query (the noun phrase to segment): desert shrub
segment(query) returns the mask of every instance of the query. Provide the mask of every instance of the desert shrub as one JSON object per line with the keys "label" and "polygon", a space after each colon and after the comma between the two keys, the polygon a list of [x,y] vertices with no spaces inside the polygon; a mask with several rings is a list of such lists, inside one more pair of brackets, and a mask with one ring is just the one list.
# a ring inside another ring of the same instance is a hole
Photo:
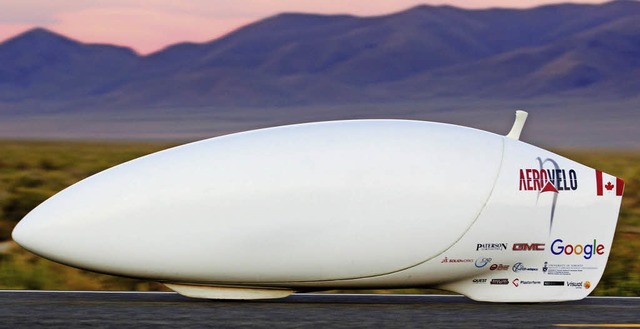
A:
{"label": "desert shrub", "polygon": [[5,200],[2,200],[2,212],[5,220],[11,222],[17,222],[25,216],[31,210],[51,196],[53,193],[52,191],[36,188],[19,188]]}

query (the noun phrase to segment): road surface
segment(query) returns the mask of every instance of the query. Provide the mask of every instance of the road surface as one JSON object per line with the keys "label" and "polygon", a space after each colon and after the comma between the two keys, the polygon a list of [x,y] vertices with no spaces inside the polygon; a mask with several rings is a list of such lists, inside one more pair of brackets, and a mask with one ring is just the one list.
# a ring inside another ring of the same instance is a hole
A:
{"label": "road surface", "polygon": [[451,328],[489,327],[493,328],[588,327],[640,327],[640,298],[592,297],[576,302],[533,304],[499,304],[475,302],[461,296],[421,295],[355,295],[295,294],[285,299],[262,301],[218,301],[191,299],[173,293],[105,292],[0,291],[0,328],[44,327],[85,328],[153,328],[161,327],[182,328],[220,327],[267,328],[432,328],[442,327]]}

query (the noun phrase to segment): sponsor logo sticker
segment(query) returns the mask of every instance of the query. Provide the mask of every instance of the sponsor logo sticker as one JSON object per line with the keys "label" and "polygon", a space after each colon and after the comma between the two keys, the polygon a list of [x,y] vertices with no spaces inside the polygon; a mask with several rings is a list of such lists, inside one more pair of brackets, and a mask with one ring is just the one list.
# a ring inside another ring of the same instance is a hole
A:
{"label": "sponsor logo sticker", "polygon": [[441,263],[471,263],[475,261],[473,259],[469,259],[453,258],[444,257],[441,261]]}
{"label": "sponsor logo sticker", "polygon": [[509,279],[505,278],[502,278],[498,279],[491,279],[490,284],[493,285],[508,285],[509,283]]}
{"label": "sponsor logo sticker", "polygon": [[524,266],[523,263],[519,262],[517,263],[515,263],[512,268],[512,271],[516,273],[526,271],[538,271],[538,268],[533,268]]}
{"label": "sponsor logo sticker", "polygon": [[517,243],[513,244],[512,249],[514,251],[544,251],[545,249],[545,244],[543,243]]}
{"label": "sponsor logo sticker", "polygon": [[476,251],[500,251],[507,250],[508,243],[478,243],[476,247]]}
{"label": "sponsor logo sticker", "polygon": [[[573,169],[562,169],[558,168],[550,169],[543,169],[541,164],[540,169],[530,168],[520,169],[519,175],[520,179],[519,190],[524,191],[537,191],[541,193],[547,192],[572,191],[578,189],[578,181],[576,171]],[[551,159],[547,159],[541,163],[543,163]]]}
{"label": "sponsor logo sticker", "polygon": [[565,284],[565,282],[563,281],[544,281],[544,286],[564,286]]}
{"label": "sponsor logo sticker", "polygon": [[530,285],[541,285],[542,283],[541,281],[529,280],[520,280],[518,277],[510,282],[516,287],[518,287]]}
{"label": "sponsor logo sticker", "polygon": [[584,271],[592,270],[596,270],[599,268],[595,266],[585,266],[582,264],[550,264],[547,262],[545,262],[542,268],[543,273],[551,275],[571,275],[574,273],[580,273]]}
{"label": "sponsor logo sticker", "polygon": [[509,269],[509,265],[499,264],[492,264],[489,269],[492,271],[497,270],[507,270]]}
{"label": "sponsor logo sticker", "polygon": [[567,281],[566,284],[567,287],[578,289],[588,289],[592,286],[591,285],[590,281]]}
{"label": "sponsor logo sticker", "polygon": [[477,259],[476,260],[474,264],[477,268],[482,268],[491,263],[492,259],[493,258],[481,257]]}
{"label": "sponsor logo sticker", "polygon": [[553,255],[574,255],[581,256],[586,260],[590,259],[594,256],[604,254],[605,246],[597,243],[596,239],[593,240],[593,243],[588,242],[584,244],[576,244],[564,243],[563,239],[558,238],[552,242],[550,250]]}
{"label": "sponsor logo sticker", "polygon": [[567,281],[566,283],[567,287],[570,287],[578,289],[582,289],[583,287],[583,283],[582,281],[578,282],[571,281]]}

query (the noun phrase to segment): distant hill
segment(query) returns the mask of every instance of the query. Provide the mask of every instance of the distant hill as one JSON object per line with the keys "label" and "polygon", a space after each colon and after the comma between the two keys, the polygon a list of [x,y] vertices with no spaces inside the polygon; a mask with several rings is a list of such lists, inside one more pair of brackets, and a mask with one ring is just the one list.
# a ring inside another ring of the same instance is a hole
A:
{"label": "distant hill", "polygon": [[[176,113],[187,113],[186,109],[245,109],[239,112],[249,116],[247,108],[346,108],[369,104],[447,104],[444,108],[468,107],[469,103],[540,104],[570,99],[578,104],[623,100],[629,104],[637,104],[640,85],[640,1],[615,1],[599,5],[560,4],[526,9],[499,9],[469,10],[446,6],[421,6],[390,15],[370,17],[281,14],[253,23],[211,42],[177,44],[147,56],[139,56],[128,48],[81,43],[43,29],[33,29],[0,44],[0,118],[42,114],[70,115],[74,113],[134,113],[140,118],[166,114],[169,108]],[[279,122],[304,121],[309,115],[295,111]],[[334,114],[328,118],[368,116],[360,111],[355,115]],[[636,115],[637,109],[624,108],[619,115]],[[405,112],[415,112],[415,106]]]}

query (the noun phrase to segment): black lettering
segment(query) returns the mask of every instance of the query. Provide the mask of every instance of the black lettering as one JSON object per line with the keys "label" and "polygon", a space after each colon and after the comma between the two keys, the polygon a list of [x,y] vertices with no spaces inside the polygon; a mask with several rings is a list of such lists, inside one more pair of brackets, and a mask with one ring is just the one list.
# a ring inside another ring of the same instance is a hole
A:
{"label": "black lettering", "polygon": [[577,190],[578,185],[576,172],[573,169],[569,171],[570,184],[570,188],[573,190]]}
{"label": "black lettering", "polygon": [[554,184],[559,191],[562,191],[563,189],[561,182],[562,182],[562,177],[563,173],[562,170],[558,169],[556,169],[556,180],[555,184]]}
{"label": "black lettering", "polygon": [[556,186],[555,181],[555,170],[553,170],[547,169],[548,177],[548,181],[551,182],[552,185]]}
{"label": "black lettering", "polygon": [[565,190],[569,190],[569,188],[567,186],[566,171],[564,170],[562,170],[562,174],[563,188]]}

